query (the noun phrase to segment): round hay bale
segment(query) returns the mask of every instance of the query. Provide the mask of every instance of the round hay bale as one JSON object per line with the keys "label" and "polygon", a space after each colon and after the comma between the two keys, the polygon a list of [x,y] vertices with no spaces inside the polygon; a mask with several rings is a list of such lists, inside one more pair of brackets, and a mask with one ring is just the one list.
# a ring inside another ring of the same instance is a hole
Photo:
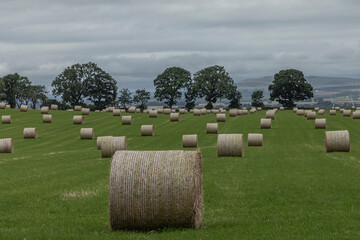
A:
{"label": "round hay bale", "polygon": [[218,123],[207,123],[206,126],[206,133],[213,133],[217,134],[218,132]]}
{"label": "round hay bale", "polygon": [[211,113],[215,114],[220,112],[219,111],[218,109],[217,109],[211,109]]}
{"label": "round hay bale", "polygon": [[2,118],[2,124],[11,124],[12,122],[12,120],[11,115],[3,115]]}
{"label": "round hay bale", "polygon": [[261,124],[261,129],[271,129],[272,127],[272,119],[261,119],[260,126]]}
{"label": "round hay bale", "polygon": [[113,112],[115,108],[116,107],[108,107],[107,110],[107,112]]}
{"label": "round hay bale", "polygon": [[111,157],[112,157],[115,152],[121,150],[126,150],[127,146],[126,142],[126,138],[125,136],[121,136],[119,137],[111,137],[103,138],[101,141],[101,150],[102,158]]}
{"label": "round hay bale", "polygon": [[54,104],[51,104],[50,109],[53,110],[58,110],[58,105]]}
{"label": "round hay bale", "polygon": [[232,117],[236,117],[237,115],[237,109],[230,109],[229,112],[229,116]]}
{"label": "round hay bale", "polygon": [[41,106],[40,112],[41,110],[41,114],[48,114],[50,109],[49,108],[48,106],[43,106],[42,108]]}
{"label": "round hay bale", "polygon": [[81,113],[82,111],[82,115],[90,115],[90,108],[82,108]]}
{"label": "round hay bale", "polygon": [[201,110],[197,109],[194,109],[193,115],[196,116],[201,116]]}
{"label": "round hay bale", "polygon": [[280,107],[279,110],[282,110],[280,111],[284,110],[284,107]]}
{"label": "round hay bale", "polygon": [[238,109],[237,111],[237,115],[241,116],[242,114],[243,116],[243,110],[242,109]]}
{"label": "round hay bale", "polygon": [[172,109],[171,113],[176,113],[176,110],[174,109]]}
{"label": "round hay bale", "polygon": [[144,109],[143,112],[144,113],[149,113],[149,110],[148,109]]}
{"label": "round hay bale", "polygon": [[303,109],[298,109],[296,112],[297,115],[300,116],[304,116],[305,112]]}
{"label": "round hay bale", "polygon": [[340,109],[340,112],[343,113],[343,111],[346,109]]}
{"label": "round hay bale", "polygon": [[6,107],[6,109],[11,109],[11,105],[7,104]]}
{"label": "round hay bale", "polygon": [[121,110],[119,109],[114,109],[113,112],[113,116],[121,116]]}
{"label": "round hay bale", "polygon": [[139,108],[137,108],[136,111],[136,113],[141,113],[141,109]]}
{"label": "round hay bale", "polygon": [[190,109],[190,113],[193,113],[194,111],[194,109]]}
{"label": "round hay bale", "polygon": [[94,129],[92,128],[81,128],[80,131],[80,139],[94,139]]}
{"label": "round hay bale", "polygon": [[5,139],[0,139],[0,153],[13,153],[14,149],[12,138],[3,138]]}
{"label": "round hay bale", "polygon": [[207,113],[207,109],[205,108],[203,108],[199,111],[201,111],[201,115],[206,115]]}
{"label": "round hay bale", "polygon": [[255,108],[258,110],[256,111],[261,111],[263,109],[260,107]]}
{"label": "round hay bale", "polygon": [[360,107],[356,107],[356,110],[360,110]]}
{"label": "round hay bale", "polygon": [[340,110],[340,107],[335,107],[335,110],[338,111]]}
{"label": "round hay bale", "polygon": [[6,109],[6,103],[1,102],[0,105],[0,109]]}
{"label": "round hay bale", "polygon": [[317,113],[319,115],[324,115],[325,111],[324,109],[319,109]]}
{"label": "round hay bale", "polygon": [[124,108],[120,109],[121,113],[125,113],[126,111],[126,109],[122,109]]}
{"label": "round hay bale", "polygon": [[193,148],[197,148],[198,146],[198,138],[197,134],[192,134],[194,135],[182,135],[182,144],[184,148],[188,148],[186,147]]}
{"label": "round hay bale", "polygon": [[263,134],[249,133],[248,136],[248,146],[262,146],[263,144]]}
{"label": "round hay bale", "polygon": [[27,112],[28,110],[28,106],[26,105],[21,105],[20,110],[22,112]]}
{"label": "round hay bale", "polygon": [[97,137],[97,149],[100,150],[101,150],[101,148],[102,140],[106,138],[111,138],[114,136],[101,136]]}
{"label": "round hay bale", "polygon": [[180,113],[171,113],[170,116],[170,121],[180,121]]}
{"label": "round hay bale", "polygon": [[141,128],[141,136],[154,136],[154,125],[142,125]]}
{"label": "round hay bale", "polygon": [[128,111],[130,113],[136,113],[136,108],[137,107],[133,106],[129,108]]}
{"label": "round hay bale", "polygon": [[311,120],[316,119],[316,112],[309,111],[311,112],[308,112],[306,117],[307,117],[308,120]]}
{"label": "round hay bale", "polygon": [[275,117],[275,113],[277,113],[273,110],[269,110],[267,111],[266,112],[266,118],[269,119],[274,119]]}
{"label": "round hay bale", "polygon": [[250,114],[255,114],[256,113],[256,109],[251,109],[250,112]]}
{"label": "round hay bale", "polygon": [[71,112],[75,110],[73,109],[68,109],[65,111],[70,111],[68,112],[72,111]]}
{"label": "round hay bale", "polygon": [[202,169],[202,157],[199,151],[178,151],[117,151],[114,155],[112,160],[110,173],[109,198],[110,227],[114,230],[127,229],[155,229],[169,227],[190,227],[197,228],[201,226],[203,210]]}
{"label": "round hay bale", "polygon": [[223,110],[219,110],[219,113],[226,113],[226,109],[221,109]]}
{"label": "round hay bale", "polygon": [[161,108],[157,110],[158,114],[163,114],[164,112],[165,111]]}
{"label": "round hay bale", "polygon": [[149,118],[157,118],[158,116],[158,111],[156,110],[150,110],[149,113]]}
{"label": "round hay bale", "polygon": [[219,122],[225,122],[226,120],[226,114],[224,113],[220,113],[216,114],[216,121]]}
{"label": "round hay bale", "polygon": [[73,124],[84,124],[85,121],[84,116],[80,115],[76,115],[74,116],[73,117]]}
{"label": "round hay bale", "polygon": [[74,107],[74,111],[81,111],[82,110],[82,106],[77,105],[75,106]]}
{"label": "round hay bale", "polygon": [[243,135],[241,134],[220,134],[219,133],[217,142],[218,152],[218,157],[229,156],[236,156],[243,157],[244,155],[244,148]]}
{"label": "round hay bale", "polygon": [[242,113],[242,115],[247,115],[248,114],[248,110],[244,110],[243,108]]}
{"label": "round hay bale", "polygon": [[315,119],[315,129],[326,129],[326,119],[324,118],[322,119]]}
{"label": "round hay bale", "polygon": [[360,119],[360,111],[356,110],[358,111],[354,111],[353,114],[353,119]]}
{"label": "round hay bale", "polygon": [[163,109],[164,114],[169,114],[173,111],[172,110],[171,108],[164,108],[164,111]]}
{"label": "round hay bale", "polygon": [[350,117],[352,112],[351,110],[344,110],[343,113],[343,117]]}
{"label": "round hay bale", "polygon": [[24,139],[35,138],[39,137],[38,136],[37,132],[37,128],[24,128],[23,133]]}
{"label": "round hay bale", "polygon": [[336,110],[330,110],[329,115],[333,115],[332,116],[336,115]]}
{"label": "round hay bale", "polygon": [[325,153],[326,152],[349,152],[350,150],[350,138],[348,130],[343,130],[341,131],[325,131],[324,138]]}
{"label": "round hay bale", "polygon": [[95,110],[95,114],[96,113],[100,112],[100,110]]}
{"label": "round hay bale", "polygon": [[52,115],[43,115],[42,117],[43,123],[52,123]]}
{"label": "round hay bale", "polygon": [[297,113],[298,108],[294,107],[293,110],[294,113]]}
{"label": "round hay bale", "polygon": [[315,111],[317,112],[321,109],[319,107],[315,107],[314,110]]}
{"label": "round hay bale", "polygon": [[185,109],[179,109],[179,113],[182,114],[186,114],[187,112],[187,110]]}
{"label": "round hay bale", "polygon": [[122,125],[131,125],[132,123],[132,117],[130,116],[122,116]]}

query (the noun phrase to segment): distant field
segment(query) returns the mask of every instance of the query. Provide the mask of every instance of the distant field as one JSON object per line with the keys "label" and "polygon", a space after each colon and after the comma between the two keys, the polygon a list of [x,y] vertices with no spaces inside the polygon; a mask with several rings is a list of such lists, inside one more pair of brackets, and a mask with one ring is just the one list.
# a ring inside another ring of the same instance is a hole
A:
{"label": "distant field", "polygon": [[[220,133],[242,133],[246,142],[248,133],[264,133],[264,147],[245,147],[245,157],[217,157],[217,135],[205,134],[205,123],[216,121],[213,114],[197,117],[191,114],[181,115],[181,122],[169,122],[169,115],[161,115],[156,119],[150,119],[147,114],[133,114],[133,125],[121,126],[121,117],[113,117],[111,113],[93,113],[85,118],[86,123],[81,126],[72,124],[72,116],[78,112],[53,111],[53,124],[43,124],[40,110],[31,110],[26,113],[15,110],[0,110],[0,115],[12,115],[13,123],[9,125],[0,124],[0,138],[13,138],[15,149],[13,154],[0,154],[0,239],[317,239],[360,239],[360,121],[338,115],[334,117],[326,113],[328,130],[349,130],[351,141],[351,153],[324,153],[324,130],[314,130],[314,121],[296,115],[291,111],[280,111],[275,118],[272,129],[260,130],[260,118],[265,117],[265,111],[250,115],[227,118],[226,123],[219,123]],[[111,231],[109,227],[108,196],[110,158],[102,159],[101,154],[96,148],[96,136],[127,136],[128,150],[167,150],[182,149],[181,138],[182,134],[198,134],[200,150],[203,156],[204,207],[203,226],[199,229],[162,229],[154,231]],[[80,127],[93,127],[95,131],[95,140],[79,140]],[[155,124],[155,137],[140,137],[140,127],[144,124]],[[23,139],[23,127],[38,127],[39,139]]]}

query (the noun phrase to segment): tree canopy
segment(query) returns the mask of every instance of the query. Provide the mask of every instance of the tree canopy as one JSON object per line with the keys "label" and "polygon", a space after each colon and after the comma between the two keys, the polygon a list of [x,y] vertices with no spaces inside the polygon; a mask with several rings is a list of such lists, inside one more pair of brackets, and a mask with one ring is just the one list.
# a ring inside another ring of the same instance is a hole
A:
{"label": "tree canopy", "polygon": [[31,83],[27,77],[25,76],[21,76],[17,73],[13,73],[15,74],[9,74],[1,78],[2,87],[1,87],[3,92],[2,96],[3,100],[7,101],[13,109],[16,105],[18,101],[17,100],[21,103],[25,98],[28,93],[27,90],[28,87]]}
{"label": "tree canopy", "polygon": [[254,107],[264,107],[264,102],[263,104],[262,98],[264,97],[263,92],[262,90],[256,90],[258,91],[254,91],[251,96],[252,101],[251,105]]}
{"label": "tree canopy", "polygon": [[142,110],[143,110],[147,108],[147,103],[149,99],[150,101],[150,92],[149,92],[144,89],[137,89],[134,96],[133,101],[136,105],[136,107],[141,109]]}
{"label": "tree canopy", "polygon": [[233,86],[229,91],[227,97],[228,100],[230,100],[228,108],[240,108],[241,106],[241,102],[242,94],[238,91],[236,86]]}
{"label": "tree canopy", "polygon": [[131,92],[128,88],[123,88],[119,91],[120,95],[118,101],[121,108],[127,109],[129,105],[131,105],[133,101],[132,99]]}
{"label": "tree canopy", "polygon": [[295,69],[288,69],[286,70],[282,70],[274,75],[274,79],[271,85],[269,85],[270,96],[270,100],[276,100],[285,107],[294,107],[296,101],[304,100],[313,97],[313,87],[305,80],[303,72]]}

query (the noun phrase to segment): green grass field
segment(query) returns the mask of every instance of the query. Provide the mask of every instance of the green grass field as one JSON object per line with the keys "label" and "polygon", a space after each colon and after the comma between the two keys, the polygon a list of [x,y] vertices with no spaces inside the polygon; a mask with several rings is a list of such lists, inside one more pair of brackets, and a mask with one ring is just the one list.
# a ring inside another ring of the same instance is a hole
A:
{"label": "green grass field", "polygon": [[[121,117],[113,117],[111,113],[90,113],[84,125],[72,125],[72,116],[79,112],[50,111],[53,116],[53,124],[43,124],[40,110],[31,110],[26,113],[10,109],[0,111],[0,115],[12,115],[13,124],[0,124],[0,138],[14,138],[14,154],[0,154],[0,239],[183,239],[360,239],[360,120],[342,117],[339,113],[335,116],[329,116],[328,112],[319,118],[327,118],[327,130],[349,130],[351,141],[351,153],[324,153],[324,130],[314,129],[314,121],[298,116],[291,111],[279,111],[274,120],[272,129],[260,129],[260,118],[265,118],[265,111],[233,118],[227,117],[226,123],[219,123],[219,133],[242,133],[247,144],[247,133],[264,133],[264,147],[245,147],[245,157],[217,157],[217,135],[205,134],[206,123],[216,121],[213,114],[195,117],[191,114],[181,115],[181,122],[169,122],[169,115],[161,115],[156,119],[148,118],[148,114],[133,114],[133,125],[121,126]],[[96,137],[108,135],[127,137],[128,150],[169,150],[182,149],[181,138],[183,134],[198,134],[200,151],[203,157],[204,207],[203,226],[199,229],[162,229],[154,231],[112,231],[109,227],[108,194],[110,158],[103,159],[96,147]],[[155,137],[140,137],[140,126],[144,124],[155,124]],[[80,127],[92,127],[95,131],[95,140],[80,140]],[[23,139],[24,127],[37,127],[39,139]]]}

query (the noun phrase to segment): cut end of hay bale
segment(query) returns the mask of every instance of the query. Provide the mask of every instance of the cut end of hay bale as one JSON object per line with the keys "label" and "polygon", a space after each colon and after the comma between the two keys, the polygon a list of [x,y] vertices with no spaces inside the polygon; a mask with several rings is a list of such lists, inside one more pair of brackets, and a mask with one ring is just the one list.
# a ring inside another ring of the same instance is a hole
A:
{"label": "cut end of hay bale", "polygon": [[243,135],[241,134],[219,134],[218,137],[217,145],[218,149],[218,157],[229,156],[236,156],[243,157],[244,155],[244,148]]}
{"label": "cut end of hay bale", "polygon": [[325,152],[349,152],[350,150],[350,138],[348,130],[342,130],[340,131],[325,131],[324,136],[324,142]]}
{"label": "cut end of hay bale", "polygon": [[192,134],[194,135],[182,135],[182,144],[184,148],[197,148],[198,146],[198,138],[197,134]]}

